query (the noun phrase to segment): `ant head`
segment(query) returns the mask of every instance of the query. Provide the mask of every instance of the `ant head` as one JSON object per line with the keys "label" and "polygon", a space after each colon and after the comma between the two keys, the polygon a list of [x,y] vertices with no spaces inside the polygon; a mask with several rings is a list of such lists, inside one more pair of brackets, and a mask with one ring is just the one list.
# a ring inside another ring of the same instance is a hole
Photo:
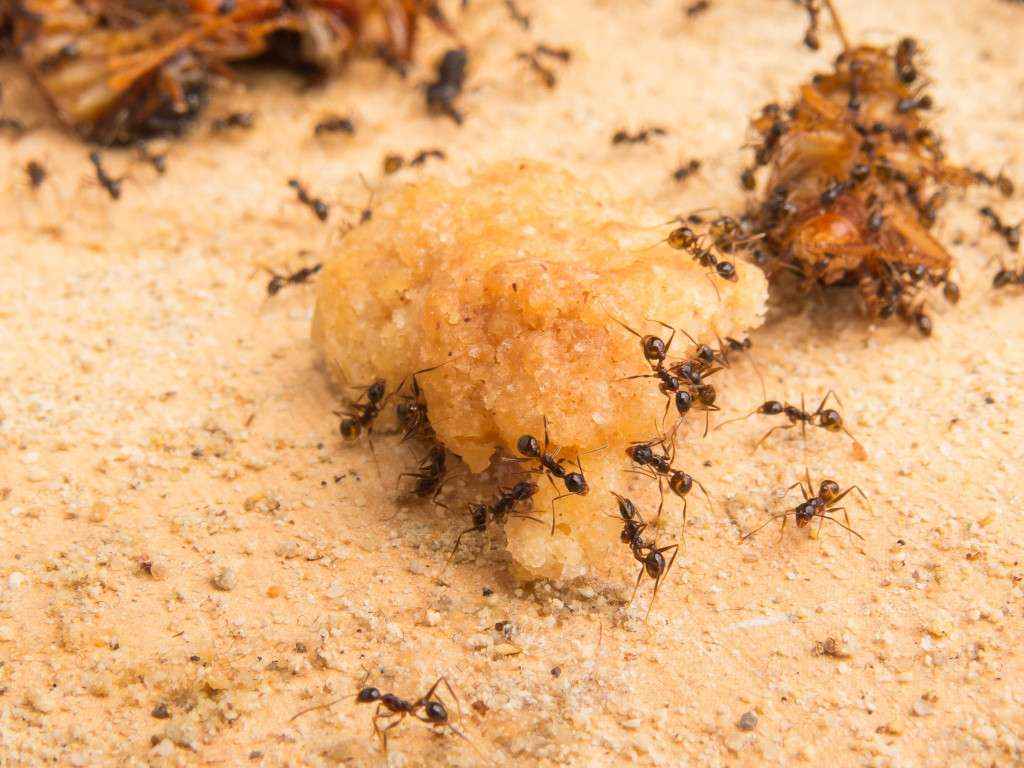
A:
{"label": "ant head", "polygon": [[687,390],[681,390],[676,392],[674,397],[675,401],[675,405],[680,415],[685,415],[691,408],[693,404],[693,397]]}
{"label": "ant head", "polygon": [[541,449],[539,441],[531,435],[522,435],[517,442],[517,449],[520,454],[527,457],[536,457],[540,455]]}
{"label": "ant head", "polygon": [[564,479],[565,486],[567,491],[572,494],[582,495],[586,495],[589,489],[588,485],[584,476],[581,472],[573,472],[567,474]]}
{"label": "ant head", "polygon": [[739,278],[736,273],[735,267],[731,262],[725,261],[719,261],[715,267],[719,277],[729,281],[735,281]]}
{"label": "ant head", "polygon": [[440,701],[429,701],[425,703],[424,713],[429,721],[433,724],[445,724],[448,720],[448,713],[446,708]]}
{"label": "ant head", "polygon": [[650,552],[644,560],[644,566],[647,573],[650,577],[656,579],[663,575],[666,568],[666,562],[664,556],[659,552]]}
{"label": "ant head", "polygon": [[833,480],[826,479],[821,482],[819,488],[819,497],[829,503],[839,496],[840,490],[838,483]]}
{"label": "ant head", "polygon": [[653,457],[653,451],[651,445],[645,443],[633,445],[626,449],[626,453],[628,457],[638,464],[645,465],[649,463]]}
{"label": "ant head", "polygon": [[[625,521],[629,522],[634,520],[636,516],[636,510],[635,506],[631,500],[612,491],[618,502],[618,506],[620,517]],[[622,535],[625,536],[625,529]]]}
{"label": "ant head", "polygon": [[841,415],[835,409],[826,409],[820,413],[819,417],[820,421],[820,426],[829,431],[838,431],[842,429],[843,425],[843,421]]}
{"label": "ant head", "polygon": [[361,689],[357,695],[357,702],[362,703],[372,703],[380,700],[382,695],[379,689],[375,687],[369,686]]}
{"label": "ant head", "polygon": [[355,419],[347,418],[341,421],[339,425],[339,431],[344,440],[350,441],[356,439],[359,435],[361,431],[361,427]]}
{"label": "ant head", "polygon": [[657,363],[661,362],[665,359],[667,352],[665,342],[659,337],[651,335],[645,335],[642,339],[643,354],[648,363]]}
{"label": "ant head", "polygon": [[677,496],[685,496],[692,489],[693,481],[693,477],[682,471],[674,471],[669,478],[669,487]]}
{"label": "ant head", "polygon": [[379,402],[384,398],[386,385],[384,379],[376,379],[370,386],[367,391],[367,396],[370,402]]}
{"label": "ant head", "polygon": [[526,500],[536,494],[540,487],[535,483],[527,481],[522,481],[517,483],[512,489],[511,493],[512,497],[519,501]]}

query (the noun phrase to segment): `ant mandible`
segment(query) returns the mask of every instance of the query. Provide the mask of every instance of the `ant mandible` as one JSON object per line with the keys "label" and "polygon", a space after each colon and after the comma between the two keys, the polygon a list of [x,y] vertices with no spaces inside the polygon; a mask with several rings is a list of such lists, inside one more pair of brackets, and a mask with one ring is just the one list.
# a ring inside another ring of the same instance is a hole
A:
{"label": "ant mandible", "polygon": [[[612,495],[617,498],[619,517],[623,524],[623,528],[620,534],[620,540],[629,546],[633,556],[641,565],[630,603],[635,599],[641,581],[645,573],[655,581],[654,590],[645,618],[646,622],[653,607],[661,581],[668,574],[678,552],[678,544],[667,545],[659,548],[654,540],[644,539],[642,534],[648,526],[631,500],[611,490]],[[672,551],[671,557],[666,561],[665,553]],[[659,505],[658,517],[662,510]]]}
{"label": "ant mandible", "polygon": [[[810,479],[809,471],[805,465],[805,473],[806,487],[803,481],[799,481],[786,489],[786,496],[794,488],[799,487],[805,500],[790,510],[770,516],[765,522],[741,537],[741,541],[747,540],[776,519],[781,519],[780,541],[789,515],[793,516],[799,529],[805,527],[817,517],[820,520],[816,537],[820,536],[820,532],[825,520],[830,520],[861,540],[864,538],[851,527],[849,516],[844,507],[834,506],[851,491],[856,490],[870,509],[870,503],[867,497],[858,486],[854,485],[842,490],[836,481],[829,479],[822,479],[816,494]],[[845,523],[841,522],[832,515],[838,512],[843,512]]]}

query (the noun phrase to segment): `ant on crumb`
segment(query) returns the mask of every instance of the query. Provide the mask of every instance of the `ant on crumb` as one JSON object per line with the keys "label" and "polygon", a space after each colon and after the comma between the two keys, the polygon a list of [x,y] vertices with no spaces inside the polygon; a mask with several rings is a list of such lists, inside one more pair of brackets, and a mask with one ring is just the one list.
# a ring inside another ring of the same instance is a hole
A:
{"label": "ant on crumb", "polygon": [[845,432],[855,445],[860,445],[859,441],[849,432],[840,413],[834,409],[824,407],[830,397],[836,400],[837,404],[842,406],[834,390],[829,390],[815,411],[811,412],[806,411],[804,397],[801,395],[801,407],[774,400],[766,400],[756,409],[749,414],[722,422],[716,429],[730,423],[746,419],[756,414],[772,416],[785,415],[790,423],[777,425],[764,434],[755,446],[755,450],[761,446],[771,434],[780,429],[789,429],[800,424],[804,440],[806,444],[806,424],[833,432]]}
{"label": "ant on crumb", "polygon": [[[765,522],[741,537],[741,541],[747,540],[776,519],[781,519],[780,541],[788,518],[791,514],[800,528],[807,526],[815,518],[819,518],[819,524],[816,536],[820,536],[820,532],[825,520],[830,520],[861,540],[864,538],[851,527],[849,516],[844,507],[834,506],[852,490],[856,490],[870,508],[868,498],[858,486],[854,485],[842,490],[836,481],[829,479],[822,479],[816,494],[810,479],[809,471],[805,465],[806,487],[803,480],[795,483],[786,490],[786,496],[794,488],[799,487],[805,500],[791,510],[770,516]],[[843,512],[845,524],[833,516],[836,512]]]}
{"label": "ant on crumb", "polygon": [[420,437],[431,440],[434,436],[434,432],[429,422],[428,417],[427,405],[424,394],[418,380],[418,376],[435,370],[445,365],[443,364],[417,370],[402,381],[396,389],[395,393],[402,393],[407,381],[411,379],[410,392],[406,394],[398,394],[401,400],[396,407],[396,415],[399,426],[403,431],[402,443],[414,437]]}
{"label": "ant on crumb", "polygon": [[664,241],[674,250],[687,252],[694,260],[706,269],[713,269],[720,278],[731,282],[735,282],[739,279],[735,266],[732,262],[718,258],[712,248],[702,246],[702,239],[693,228],[686,224],[682,224],[670,232]]}
{"label": "ant on crumb", "polygon": [[446,480],[447,472],[447,450],[442,444],[435,443],[421,461],[416,472],[404,472],[399,475],[399,480],[406,477],[413,478],[414,482],[408,494],[421,499],[430,498],[433,503],[445,509],[449,507],[438,500]]}
{"label": "ant on crumb", "polygon": [[[655,581],[654,590],[645,618],[646,622],[653,607],[661,581],[668,573],[678,552],[678,544],[667,545],[659,548],[655,541],[643,538],[643,533],[648,526],[631,500],[611,490],[618,502],[618,518],[623,522],[623,528],[620,534],[620,540],[629,546],[634,559],[642,564],[639,572],[630,603],[635,599],[641,581],[645,573]],[[671,557],[666,561],[665,553],[672,551]],[[662,510],[659,505],[658,517]]]}
{"label": "ant on crumb", "polygon": [[[682,520],[682,535],[684,543],[688,501],[687,497],[694,484],[698,486],[705,497],[710,511],[713,515],[714,510],[710,495],[701,482],[683,470],[674,468],[675,454],[675,431],[670,436],[663,435],[644,442],[633,443],[625,449],[626,456],[639,468],[628,470],[657,480],[663,505],[664,495],[663,480],[667,481],[668,489],[683,501]],[[662,508],[660,504],[658,514],[653,525],[658,525]],[[655,446],[660,447],[660,452],[655,452]]]}
{"label": "ant on crumb", "polygon": [[489,522],[502,524],[510,517],[515,517],[532,520],[542,524],[543,521],[531,515],[515,512],[518,505],[529,500],[538,492],[539,488],[536,483],[521,481],[511,487],[498,489],[498,495],[495,501],[489,506],[485,504],[473,503],[469,506],[471,515],[472,525],[459,533],[445,567],[449,566],[458,550],[463,536],[468,533],[477,532],[484,532]]}
{"label": "ant on crumb", "polygon": [[570,495],[586,496],[590,490],[578,455],[575,464],[578,471],[570,472],[562,465],[566,460],[558,458],[547,450],[550,444],[546,415],[543,419],[544,431],[544,440],[543,445],[533,435],[525,434],[517,439],[517,450],[522,458],[512,458],[508,460],[521,462],[538,461],[538,468],[530,471],[544,474],[557,491],[556,478],[563,482],[566,493],[554,497],[551,502],[552,514],[552,535],[556,526],[555,502]]}
{"label": "ant on crumb", "polygon": [[[361,687],[355,697],[355,702],[359,704],[377,704],[372,721],[374,733],[380,738],[383,748],[387,753],[388,743],[387,732],[401,723],[406,716],[411,716],[435,728],[448,728],[453,733],[469,743],[468,738],[452,723],[447,707],[435,694],[439,686],[443,684],[459,708],[461,721],[461,706],[454,690],[446,678],[442,676],[431,686],[427,693],[414,701],[409,701],[391,693],[382,693],[378,688],[370,686]],[[291,718],[290,722],[307,713],[332,707],[350,697],[346,696],[327,703],[303,709]],[[385,727],[381,728],[380,722],[391,720]]]}

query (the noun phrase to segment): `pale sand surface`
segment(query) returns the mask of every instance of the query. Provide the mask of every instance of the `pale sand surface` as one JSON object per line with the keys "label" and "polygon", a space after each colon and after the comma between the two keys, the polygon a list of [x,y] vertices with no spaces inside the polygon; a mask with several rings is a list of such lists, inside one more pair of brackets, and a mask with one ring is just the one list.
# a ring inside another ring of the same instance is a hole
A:
{"label": "pale sand surface", "polygon": [[[358,171],[377,184],[384,153],[442,146],[450,161],[388,178],[389,185],[425,172],[456,173],[492,159],[523,155],[562,162],[673,212],[703,205],[736,206],[746,119],[766,100],[784,98],[835,50],[830,38],[819,56],[800,49],[804,18],[788,1],[721,0],[694,22],[681,18],[679,2],[535,2],[533,38],[577,52],[551,93],[513,60],[530,39],[497,8],[474,10],[461,24],[474,59],[464,128],[423,115],[422,94],[372,63],[358,63],[323,89],[301,94],[293,76],[251,73],[218,95],[208,115],[253,108],[260,122],[250,134],[210,139],[203,128],[172,146],[165,178],[126,155],[107,155],[113,174],[131,167],[123,200],[113,204],[91,179],[86,147],[59,130],[14,65],[3,63],[4,108],[46,126],[18,141],[0,139],[0,489],[0,599],[0,765],[378,765],[384,759],[371,735],[370,708],[345,701],[289,723],[301,708],[352,694],[367,670],[379,687],[414,698],[445,673],[459,692],[469,744],[409,721],[392,733],[391,764],[1000,765],[1021,764],[1024,739],[1022,444],[1024,295],[987,288],[1002,248],[975,216],[976,198],[954,202],[939,232],[961,263],[963,302],[937,312],[935,337],[925,341],[898,325],[870,328],[849,298],[814,300],[808,312],[778,311],[752,338],[771,393],[790,400],[835,388],[869,458],[858,462],[844,437],[812,433],[807,448],[810,471],[865,488],[873,506],[848,505],[863,544],[832,527],[816,542],[791,525],[781,543],[772,529],[741,546],[730,515],[747,528],[759,522],[803,471],[802,441],[791,431],[753,454],[760,419],[693,440],[685,455],[716,497],[718,515],[692,503],[687,544],[646,626],[623,607],[634,574],[624,547],[622,581],[524,587],[515,584],[498,534],[436,582],[456,532],[467,525],[462,509],[396,508],[394,476],[414,457],[391,437],[376,441],[381,480],[366,446],[341,445],[330,392],[308,338],[314,291],[299,286],[266,301],[264,265],[286,270],[309,262],[367,202]],[[1024,178],[1024,9],[995,0],[949,3],[846,2],[849,32],[881,42],[912,33],[928,47],[940,126],[954,160]],[[726,416],[751,409],[762,397],[750,365],[740,365],[725,387]],[[327,110],[354,114],[359,134],[318,144],[310,126]],[[334,206],[328,227],[296,203],[285,181],[294,174]],[[666,125],[671,135],[650,146],[611,148],[613,131],[644,124]],[[677,161],[704,159],[704,170],[681,187],[668,178]],[[42,190],[31,192],[21,168],[39,158],[52,173]],[[450,42],[429,33],[419,57],[428,64]],[[1020,191],[999,206],[1012,222],[1024,215]],[[844,658],[814,655],[815,643],[839,640]],[[517,627],[509,642],[488,628],[503,619]],[[756,713],[753,731],[737,728],[745,712]],[[635,480],[637,498],[651,503],[650,488]]]}

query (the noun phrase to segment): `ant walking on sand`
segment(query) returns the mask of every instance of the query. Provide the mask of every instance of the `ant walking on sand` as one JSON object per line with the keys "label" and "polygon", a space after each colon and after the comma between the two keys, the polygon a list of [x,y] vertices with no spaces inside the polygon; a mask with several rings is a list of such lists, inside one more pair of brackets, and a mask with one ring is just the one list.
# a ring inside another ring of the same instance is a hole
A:
{"label": "ant walking on sand", "polygon": [[635,144],[645,144],[655,137],[668,135],[666,129],[658,126],[640,128],[632,134],[623,128],[615,132],[611,140],[612,145]]}
{"label": "ant walking on sand", "polygon": [[[620,534],[620,540],[629,546],[633,556],[641,565],[630,603],[635,599],[641,581],[645,573],[655,581],[654,590],[645,618],[646,622],[653,607],[661,581],[668,573],[678,552],[678,544],[667,545],[659,548],[655,541],[643,538],[643,533],[648,526],[631,500],[611,490],[618,502],[619,519],[623,522],[623,528]],[[666,562],[665,552],[673,553]],[[658,518],[662,513],[659,505]]]}
{"label": "ant walking on sand", "polygon": [[1021,222],[1014,226],[1004,223],[998,213],[990,206],[985,206],[978,210],[980,215],[987,219],[996,233],[1003,238],[1009,248],[1015,251],[1019,248],[1021,236]]}
{"label": "ant walking on sand", "polygon": [[437,63],[437,79],[426,86],[426,100],[428,108],[431,112],[446,115],[458,125],[463,123],[463,116],[454,106],[455,101],[463,91],[468,63],[468,52],[463,48],[448,50]]}
{"label": "ant walking on sand", "polygon": [[288,185],[295,190],[299,201],[310,208],[320,221],[326,221],[329,214],[329,207],[321,199],[311,196],[301,182],[296,177],[288,180]]}
{"label": "ant walking on sand", "polygon": [[301,268],[290,274],[282,275],[275,272],[271,272],[272,276],[267,285],[267,293],[268,297],[274,296],[283,288],[287,285],[296,285],[305,283],[322,269],[323,265],[321,262],[310,266]]}
{"label": "ant walking on sand", "polygon": [[[461,721],[461,708],[457,694],[443,675],[431,687],[427,693],[414,701],[409,701],[391,693],[382,693],[378,688],[370,686],[361,687],[355,697],[355,702],[359,704],[377,704],[372,721],[374,732],[380,739],[386,753],[388,748],[387,732],[401,723],[407,716],[411,716],[435,728],[447,728],[453,733],[469,743],[468,738],[452,723],[447,706],[435,694],[440,685],[444,685],[459,709]],[[303,709],[291,718],[290,722],[307,713],[332,707],[349,697],[343,697],[330,702]],[[381,721],[391,721],[381,729],[380,725]]]}
{"label": "ant walking on sand", "polygon": [[[669,436],[662,435],[645,442],[632,443],[624,452],[639,469],[628,470],[657,480],[663,505],[664,495],[663,480],[667,482],[669,490],[683,501],[682,526],[684,542],[688,503],[687,498],[695,483],[705,496],[710,511],[713,515],[714,510],[711,498],[703,484],[688,473],[674,467],[675,455],[675,431]],[[654,523],[656,527],[660,519],[661,503]],[[660,452],[655,452],[655,446],[660,447]]]}
{"label": "ant walking on sand", "polygon": [[[870,503],[867,497],[859,487],[854,485],[842,490],[836,481],[829,479],[823,479],[815,493],[807,467],[805,466],[806,486],[803,480],[793,484],[786,490],[786,496],[794,488],[799,487],[805,500],[791,510],[772,515],[759,526],[741,537],[741,541],[747,540],[776,519],[781,519],[780,541],[789,516],[793,516],[798,527],[805,527],[815,519],[820,519],[816,536],[820,536],[820,532],[825,520],[830,520],[862,540],[862,536],[851,527],[850,518],[844,507],[834,506],[852,490],[856,490],[870,509]],[[845,523],[838,520],[834,515],[839,512],[843,512]]]}
{"label": "ant walking on sand", "polygon": [[124,177],[116,178],[111,177],[106,171],[102,163],[100,152],[94,151],[89,154],[89,160],[94,165],[97,180],[106,190],[112,199],[117,200],[121,197],[121,185]]}
{"label": "ant walking on sand", "polygon": [[562,464],[567,460],[559,458],[548,451],[550,443],[546,415],[543,419],[544,431],[544,440],[543,445],[533,435],[525,434],[517,439],[517,450],[522,458],[511,458],[510,461],[538,461],[538,467],[531,471],[544,474],[556,489],[555,479],[562,480],[566,492],[553,498],[551,503],[552,513],[552,535],[556,526],[555,502],[570,495],[586,496],[589,490],[579,455],[574,463],[578,471],[570,472]]}
{"label": "ant walking on sand", "polygon": [[849,432],[841,415],[836,409],[824,408],[830,397],[836,400],[837,404],[842,407],[838,397],[833,390],[829,390],[815,411],[811,412],[806,411],[804,397],[801,395],[801,407],[774,400],[766,400],[751,413],[720,423],[716,429],[731,423],[746,419],[756,414],[771,416],[785,415],[790,423],[777,425],[764,434],[755,446],[755,450],[761,446],[771,434],[780,429],[789,429],[800,424],[803,437],[806,445],[806,428],[807,424],[833,432],[845,432],[855,445],[860,445],[858,440]]}
{"label": "ant walking on sand", "polygon": [[531,515],[516,512],[517,506],[531,499],[539,490],[538,484],[526,481],[520,481],[513,486],[505,488],[499,488],[497,498],[490,506],[478,503],[471,503],[469,508],[471,515],[472,525],[459,533],[445,567],[449,565],[457,552],[463,536],[473,532],[484,532],[489,522],[503,524],[510,517],[515,517],[532,520],[542,524],[542,520]]}
{"label": "ant walking on sand", "polygon": [[314,135],[318,137],[331,133],[337,134],[342,133],[352,136],[355,132],[355,126],[353,122],[350,118],[336,115],[329,115],[315,124],[314,131]]}

